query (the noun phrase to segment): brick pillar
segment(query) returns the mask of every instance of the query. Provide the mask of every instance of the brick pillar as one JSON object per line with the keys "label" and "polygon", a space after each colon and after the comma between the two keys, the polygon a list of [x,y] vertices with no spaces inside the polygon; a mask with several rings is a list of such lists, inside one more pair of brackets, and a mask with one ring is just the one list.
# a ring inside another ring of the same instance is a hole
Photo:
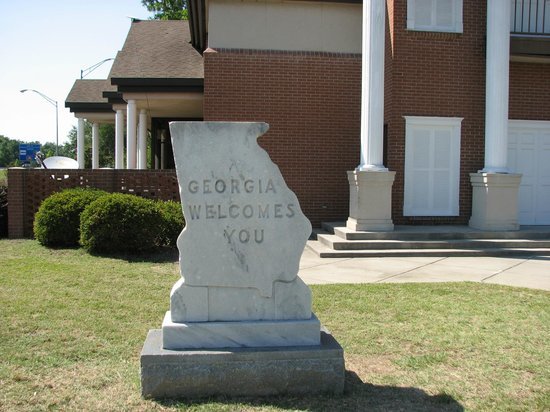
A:
{"label": "brick pillar", "polygon": [[25,178],[27,170],[16,168],[10,168],[8,171],[8,234],[9,238],[14,239],[24,238],[24,225],[25,187]]}

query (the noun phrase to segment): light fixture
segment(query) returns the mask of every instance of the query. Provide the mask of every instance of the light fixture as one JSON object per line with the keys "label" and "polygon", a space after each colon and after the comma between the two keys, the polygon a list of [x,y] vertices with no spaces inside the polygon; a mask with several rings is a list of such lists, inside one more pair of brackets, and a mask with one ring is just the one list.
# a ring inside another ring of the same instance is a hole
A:
{"label": "light fixture", "polygon": [[19,92],[24,93],[30,91],[35,93],[39,95],[55,107],[56,111],[56,149],[55,152],[57,157],[58,155],[58,102],[51,98],[36,90],[32,89],[23,89]]}
{"label": "light fixture", "polygon": [[81,75],[80,79],[84,79],[83,78],[91,73],[107,61],[114,60],[114,58],[107,58],[87,68],[83,69],[81,69]]}

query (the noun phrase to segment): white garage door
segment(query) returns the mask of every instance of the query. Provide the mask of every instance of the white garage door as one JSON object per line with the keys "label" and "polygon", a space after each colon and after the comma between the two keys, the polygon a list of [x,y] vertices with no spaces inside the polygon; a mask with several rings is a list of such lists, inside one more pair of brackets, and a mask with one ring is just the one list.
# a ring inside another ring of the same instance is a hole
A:
{"label": "white garage door", "polygon": [[550,121],[522,121],[510,120],[509,125],[509,135],[508,158],[510,169],[514,172],[523,174],[519,192],[519,224],[524,225],[550,225]]}

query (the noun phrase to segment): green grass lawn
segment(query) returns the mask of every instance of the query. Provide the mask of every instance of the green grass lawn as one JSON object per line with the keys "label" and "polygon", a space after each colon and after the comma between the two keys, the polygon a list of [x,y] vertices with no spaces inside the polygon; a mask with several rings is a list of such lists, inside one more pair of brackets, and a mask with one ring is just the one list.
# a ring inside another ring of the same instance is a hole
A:
{"label": "green grass lawn", "polygon": [[344,347],[346,358],[346,391],[340,398],[327,396],[219,399],[190,402],[160,402],[140,399],[139,354],[148,329],[160,327],[164,313],[169,308],[169,292],[179,275],[175,255],[171,253],[137,259],[93,257],[81,250],[49,250],[32,241],[0,240],[0,410],[238,410],[312,410],[316,411],[357,410],[550,410],[550,292],[472,283],[347,285],[313,286],[314,311]]}

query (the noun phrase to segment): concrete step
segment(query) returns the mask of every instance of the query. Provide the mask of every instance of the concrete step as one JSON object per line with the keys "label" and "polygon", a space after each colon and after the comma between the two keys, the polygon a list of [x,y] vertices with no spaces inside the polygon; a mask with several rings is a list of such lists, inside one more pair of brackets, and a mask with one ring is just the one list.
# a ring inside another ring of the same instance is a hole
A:
{"label": "concrete step", "polygon": [[469,250],[474,249],[541,249],[550,248],[550,240],[528,239],[455,239],[443,240],[439,239],[431,240],[424,239],[406,240],[346,240],[337,235],[323,234],[317,234],[317,240],[324,245],[335,250],[375,250],[418,249],[465,249]]}
{"label": "concrete step", "polygon": [[516,239],[533,240],[537,239],[550,240],[550,226],[523,226],[517,231],[484,231],[471,228],[467,226],[448,225],[434,226],[404,226],[396,225],[394,231],[386,232],[355,232],[345,227],[345,222],[327,222],[322,224],[322,228],[327,232],[338,236],[343,239],[350,240],[413,240],[417,241],[424,240],[442,240],[465,239]]}
{"label": "concrete step", "polygon": [[550,255],[550,226],[523,226],[517,231],[483,231],[464,226],[395,226],[395,231],[385,232],[356,232],[346,228],[344,222],[323,223],[322,230],[316,232],[315,242],[309,242],[309,247],[321,257],[360,257],[409,256],[473,256]]}
{"label": "concrete step", "polygon": [[436,248],[432,249],[381,249],[359,250],[338,250],[332,249],[318,241],[311,240],[307,242],[307,247],[322,258],[344,258],[367,257],[400,257],[423,256],[437,257],[476,256],[493,256],[497,257],[510,256],[550,256],[550,248],[539,248],[535,249],[529,248],[504,248],[440,249]]}

